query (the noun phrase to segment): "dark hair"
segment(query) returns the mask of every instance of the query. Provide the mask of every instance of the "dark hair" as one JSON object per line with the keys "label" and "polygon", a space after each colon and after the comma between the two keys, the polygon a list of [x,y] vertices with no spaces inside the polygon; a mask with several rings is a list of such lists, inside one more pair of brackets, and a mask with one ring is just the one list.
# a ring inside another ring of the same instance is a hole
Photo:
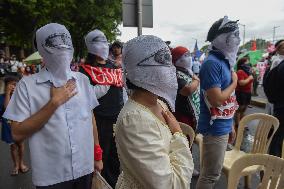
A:
{"label": "dark hair", "polygon": [[280,44],[280,43],[284,42],[284,39],[282,39],[280,40],[275,43],[275,47],[277,48]]}
{"label": "dark hair", "polygon": [[123,45],[120,41],[116,41],[112,43],[114,44],[111,45],[111,49],[114,47],[122,48],[123,46]]}
{"label": "dark hair", "polygon": [[5,86],[10,82],[15,82],[13,81],[18,82],[20,80],[19,76],[13,75],[7,75],[4,79]]}
{"label": "dark hair", "polygon": [[89,53],[88,53],[86,58],[85,65],[95,66],[94,65],[94,64],[96,61],[96,55]]}
{"label": "dark hair", "polygon": [[241,69],[241,66],[247,62],[248,60],[248,58],[246,57],[242,57],[244,58],[239,59],[237,63],[237,70]]}
{"label": "dark hair", "polygon": [[34,40],[33,41],[34,47],[37,51],[38,50],[37,46],[36,35],[34,35]]}
{"label": "dark hair", "polygon": [[137,90],[146,90],[142,88],[137,86],[130,82],[128,78],[126,78],[126,84],[128,89]]}

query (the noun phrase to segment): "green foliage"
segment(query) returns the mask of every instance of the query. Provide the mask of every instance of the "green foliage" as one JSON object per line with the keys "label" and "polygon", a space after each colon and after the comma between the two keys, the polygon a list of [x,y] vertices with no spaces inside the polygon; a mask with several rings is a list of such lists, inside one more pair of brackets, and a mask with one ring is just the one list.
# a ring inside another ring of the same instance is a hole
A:
{"label": "green foliage", "polygon": [[0,24],[0,32],[4,32],[6,43],[13,45],[20,46],[18,47],[32,48],[32,43],[36,29],[50,22],[56,22],[65,25],[71,34],[75,50],[75,56],[82,56],[85,50],[84,37],[88,32],[94,29],[100,29],[105,33],[109,41],[113,41],[120,32],[117,28],[122,19],[122,4],[121,0],[1,0],[0,13],[1,11]]}
{"label": "green foliage", "polygon": [[[267,48],[268,43],[269,42],[263,39],[256,39],[256,45],[258,50],[263,50]],[[241,46],[240,49],[245,49],[250,50],[252,45],[252,42],[255,40],[250,40],[250,41]]]}
{"label": "green foliage", "polygon": [[208,44],[206,45],[205,45],[200,49],[202,52],[206,52],[209,46]]}

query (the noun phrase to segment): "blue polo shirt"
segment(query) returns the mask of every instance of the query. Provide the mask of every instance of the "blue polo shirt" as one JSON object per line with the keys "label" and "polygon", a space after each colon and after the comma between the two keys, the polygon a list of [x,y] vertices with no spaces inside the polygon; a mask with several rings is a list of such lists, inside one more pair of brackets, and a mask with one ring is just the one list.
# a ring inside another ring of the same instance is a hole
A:
{"label": "blue polo shirt", "polygon": [[210,124],[211,116],[208,108],[204,100],[203,91],[207,91],[208,89],[218,87],[222,90],[226,89],[232,82],[230,66],[224,55],[220,51],[212,50],[209,54],[208,58],[204,62],[201,67],[200,74],[200,115],[198,123],[198,132],[204,135],[208,135],[219,136],[227,134],[231,132],[233,121],[233,119],[219,119],[213,120],[213,124]]}

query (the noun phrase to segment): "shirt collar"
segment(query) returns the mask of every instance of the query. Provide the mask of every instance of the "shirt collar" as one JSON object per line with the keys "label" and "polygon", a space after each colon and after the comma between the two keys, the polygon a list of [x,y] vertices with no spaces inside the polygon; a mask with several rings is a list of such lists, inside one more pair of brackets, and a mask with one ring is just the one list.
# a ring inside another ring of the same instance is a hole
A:
{"label": "shirt collar", "polygon": [[209,53],[214,55],[221,59],[225,59],[225,56],[220,50],[213,46]]}
{"label": "shirt collar", "polygon": [[220,50],[213,46],[212,50],[209,51],[209,54],[211,54],[222,60],[226,62],[229,67],[230,67],[229,61],[228,58],[227,60],[225,56]]}
{"label": "shirt collar", "polygon": [[[48,68],[42,68],[39,72],[39,74],[37,74],[36,82],[39,83],[43,83],[48,81],[52,82],[52,78],[50,72],[46,69]],[[68,79],[72,79],[72,78],[76,79],[76,74],[72,71],[71,70],[69,77],[68,75]]]}

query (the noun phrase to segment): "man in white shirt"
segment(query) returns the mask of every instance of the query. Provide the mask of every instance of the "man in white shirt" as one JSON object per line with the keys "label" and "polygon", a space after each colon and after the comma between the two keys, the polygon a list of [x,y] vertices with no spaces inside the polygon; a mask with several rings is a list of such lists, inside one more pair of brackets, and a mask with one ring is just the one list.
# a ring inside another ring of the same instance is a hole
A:
{"label": "man in white shirt", "polygon": [[87,77],[80,73],[71,71],[70,64],[73,57],[73,47],[70,34],[64,26],[56,23],[50,23],[37,30],[36,35],[36,43],[39,52],[43,58],[46,66],[40,72],[24,78],[20,81],[3,116],[12,121],[11,125],[12,129],[12,134],[15,141],[22,141],[28,138],[29,143],[33,177],[33,182],[36,188],[50,188],[55,189],[60,188],[77,189],[82,188],[87,189],[91,189],[92,175],[95,166],[98,170],[102,170],[102,162],[97,158],[94,162],[94,154],[99,153],[97,149],[98,141],[97,131],[94,117],[92,111],[98,104],[94,89],[91,86]]}
{"label": "man in white shirt", "polygon": [[201,63],[197,60],[199,59],[195,58],[194,59],[192,67],[193,73],[198,76],[200,71],[201,65]]}

